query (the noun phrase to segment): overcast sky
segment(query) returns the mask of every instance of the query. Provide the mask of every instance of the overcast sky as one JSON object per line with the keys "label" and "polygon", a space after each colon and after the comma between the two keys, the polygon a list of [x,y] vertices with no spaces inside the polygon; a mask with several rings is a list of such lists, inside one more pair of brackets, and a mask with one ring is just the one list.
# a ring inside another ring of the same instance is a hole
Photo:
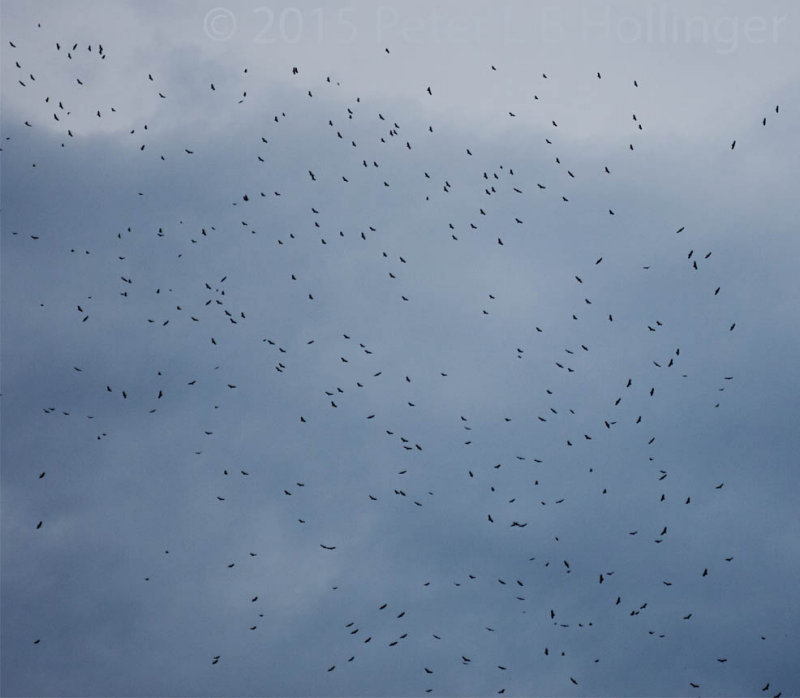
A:
{"label": "overcast sky", "polygon": [[800,140],[800,19],[792,2],[231,2],[7,2],[2,3],[2,570],[1,691],[4,696],[418,696],[800,696],[798,460]]}

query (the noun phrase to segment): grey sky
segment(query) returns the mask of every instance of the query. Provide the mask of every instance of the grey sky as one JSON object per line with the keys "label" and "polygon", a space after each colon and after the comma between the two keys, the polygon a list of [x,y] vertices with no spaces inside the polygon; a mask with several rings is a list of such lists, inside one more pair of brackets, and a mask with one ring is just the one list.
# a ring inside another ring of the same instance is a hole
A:
{"label": "grey sky", "polygon": [[798,21],[793,3],[387,3],[338,4],[5,2],[2,7],[2,694],[10,696],[368,696],[447,695],[798,695],[798,397],[798,71]]}

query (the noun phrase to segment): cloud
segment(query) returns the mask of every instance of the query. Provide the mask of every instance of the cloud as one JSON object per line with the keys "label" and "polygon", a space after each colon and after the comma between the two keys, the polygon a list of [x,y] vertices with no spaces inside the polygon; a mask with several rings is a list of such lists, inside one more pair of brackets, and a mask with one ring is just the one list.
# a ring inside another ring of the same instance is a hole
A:
{"label": "cloud", "polygon": [[[16,695],[417,695],[429,688],[448,695],[686,695],[692,681],[715,695],[797,690],[790,584],[798,569],[794,502],[796,297],[792,142],[796,64],[786,7],[737,4],[723,12],[643,5],[434,4],[331,7],[226,5],[215,24],[206,6],[5,4],[3,134],[3,691]],[[777,28],[774,40],[753,42],[754,16]],[[695,33],[660,40],[659,21]],[[627,40],[637,26],[655,38]]]}

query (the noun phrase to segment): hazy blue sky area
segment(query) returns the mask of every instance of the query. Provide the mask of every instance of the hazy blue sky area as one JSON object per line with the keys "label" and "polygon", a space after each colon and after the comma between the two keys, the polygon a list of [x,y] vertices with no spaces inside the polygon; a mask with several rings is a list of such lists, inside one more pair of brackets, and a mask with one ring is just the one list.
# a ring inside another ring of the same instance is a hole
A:
{"label": "hazy blue sky area", "polygon": [[796,696],[800,693],[799,348],[800,17],[793,2],[241,2],[7,2],[2,5],[2,611],[0,692],[5,696]]}

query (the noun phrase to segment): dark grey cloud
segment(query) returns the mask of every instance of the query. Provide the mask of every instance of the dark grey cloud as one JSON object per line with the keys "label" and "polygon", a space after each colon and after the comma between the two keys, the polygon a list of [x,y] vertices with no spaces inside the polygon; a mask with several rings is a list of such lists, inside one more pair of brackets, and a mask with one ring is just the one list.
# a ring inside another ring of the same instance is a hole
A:
{"label": "dark grey cloud", "polygon": [[[629,40],[617,33],[661,21],[657,4],[592,6],[450,4],[272,8],[273,15],[250,4],[227,4],[237,32],[217,42],[202,27],[212,5],[6,3],[3,7],[2,467],[2,693],[9,695],[425,695],[670,695],[792,695],[798,693],[796,476],[797,204],[795,200],[796,42],[789,5],[736,3],[719,12],[672,5],[667,18],[708,32],[707,40]],[[779,28],[773,40],[748,40],[759,18]],[[446,35],[449,21],[468,22],[462,40]],[[296,44],[287,33],[298,15],[305,24]],[[339,35],[351,20],[356,28],[352,44]]]}

